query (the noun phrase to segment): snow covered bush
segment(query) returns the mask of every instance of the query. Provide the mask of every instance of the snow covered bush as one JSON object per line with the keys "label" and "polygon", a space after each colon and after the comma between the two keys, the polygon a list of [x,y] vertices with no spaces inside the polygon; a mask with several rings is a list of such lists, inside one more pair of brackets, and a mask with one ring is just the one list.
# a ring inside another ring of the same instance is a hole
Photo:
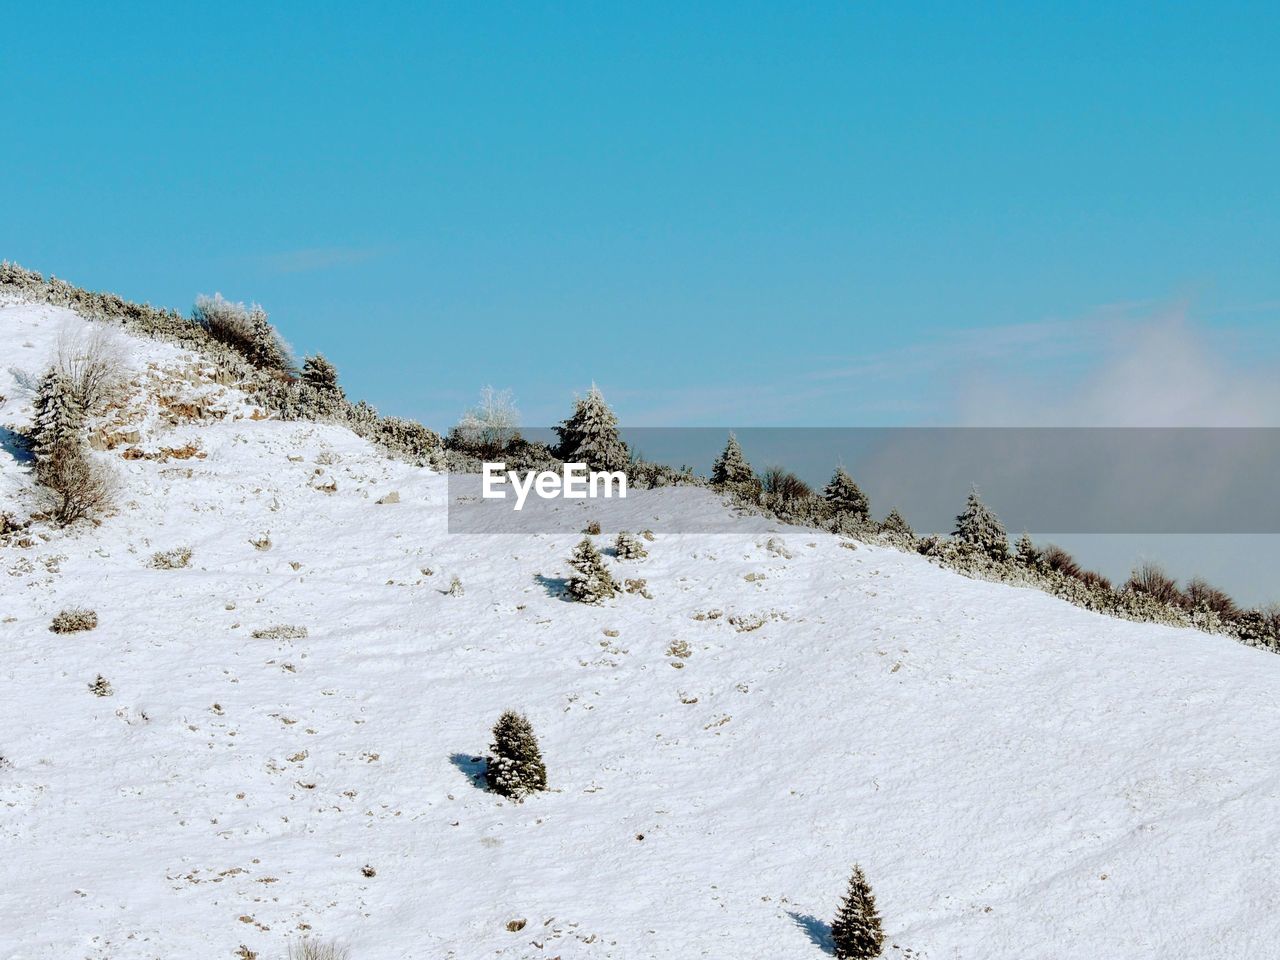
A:
{"label": "snow covered bush", "polygon": [[269,627],[256,629],[251,634],[253,638],[258,639],[294,640],[307,638],[309,634],[307,627],[298,625],[280,624]]}
{"label": "snow covered bush", "polygon": [[99,326],[75,333],[63,332],[57,342],[55,368],[68,381],[72,393],[81,410],[86,413],[97,413],[119,389],[124,382],[124,346],[114,332],[106,327]]}
{"label": "snow covered bush", "polygon": [[198,297],[192,311],[192,320],[208,332],[214,339],[235,349],[259,369],[274,371],[285,371],[291,366],[287,348],[268,320],[266,312],[257,304],[250,306],[224,299],[219,292],[211,297],[202,294]]}
{"label": "snow covered bush", "polygon": [[1231,597],[1224,591],[1211,585],[1202,578],[1196,577],[1189,581],[1183,591],[1183,605],[1190,610],[1210,611],[1224,620],[1234,620],[1241,612]]}
{"label": "snow covered bush", "polygon": [[152,555],[148,564],[152,569],[167,570],[173,570],[188,567],[193,552],[190,547],[179,547],[165,551],[158,551]]}
{"label": "snow covered bush", "polygon": [[625,560],[643,559],[648,555],[646,550],[639,538],[627,531],[620,531],[616,538],[614,546],[616,559]]}
{"label": "snow covered bush", "polygon": [[588,535],[600,535],[602,531],[601,525],[598,520],[591,520],[584,528],[582,532]]}
{"label": "snow covered bush", "polygon": [[566,584],[568,592],[575,600],[588,603],[599,603],[616,595],[620,589],[609,571],[602,556],[589,538],[584,538],[574,550],[568,563],[575,571]]}
{"label": "snow covered bush", "polygon": [[744,455],[736,436],[730,432],[725,448],[713,464],[710,482],[717,485],[729,485],[749,483],[755,479],[753,470]]}
{"label": "snow covered bush", "polygon": [[1001,560],[1008,556],[1008,539],[1004,527],[994,512],[983,503],[975,487],[969,493],[965,509],[957,516],[954,535],[958,543],[964,547],[981,552],[994,559]]}
{"label": "snow covered bush", "polygon": [[855,864],[848,888],[831,927],[831,932],[835,956],[840,960],[863,960],[880,957],[883,946],[884,936],[874,897],[860,866]]}
{"label": "snow covered bush", "polygon": [[466,410],[450,435],[451,445],[484,458],[491,458],[504,451],[517,435],[519,424],[519,414],[511,390],[497,390],[491,386],[482,387],[479,404]]}
{"label": "snow covered bush", "polygon": [[825,488],[823,496],[836,513],[847,514],[859,519],[866,519],[869,514],[869,499],[843,467],[838,466],[832,478]]}
{"label": "snow covered bush", "polygon": [[608,406],[598,388],[593,384],[586,397],[576,400],[573,415],[554,428],[559,439],[554,454],[566,463],[585,463],[589,469],[599,471],[625,471],[630,459],[628,448],[619,435],[616,416]]}
{"label": "snow covered bush", "polygon": [[51,632],[62,634],[87,631],[97,628],[98,618],[96,612],[85,608],[74,607],[62,610],[53,619],[49,628]]}
{"label": "snow covered bush", "polygon": [[545,790],[547,786],[547,777],[539,746],[530,722],[523,714],[508,710],[502,714],[493,730],[493,740],[485,774],[487,786],[495,793],[518,800],[530,793]]}

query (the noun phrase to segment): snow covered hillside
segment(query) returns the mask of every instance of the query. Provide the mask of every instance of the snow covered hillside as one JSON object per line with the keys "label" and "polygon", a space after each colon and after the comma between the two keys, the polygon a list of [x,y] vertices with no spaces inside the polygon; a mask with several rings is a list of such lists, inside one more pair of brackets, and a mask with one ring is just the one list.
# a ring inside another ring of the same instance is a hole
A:
{"label": "snow covered hillside", "polygon": [[[61,530],[39,524],[0,550],[0,958],[277,960],[303,934],[349,943],[353,960],[508,958],[816,958],[830,954],[828,924],[854,861],[864,866],[886,924],[886,957],[1121,960],[1276,956],[1280,926],[1280,657],[1207,634],[1102,618],[1035,591],[964,579],[915,556],[753,519],[734,535],[657,535],[646,559],[610,565],[649,588],[597,606],[566,602],[560,588],[576,535],[449,536],[445,477],[387,459],[342,427],[265,419],[194,356],[153,341],[129,340],[132,396],[108,414],[98,442],[121,482],[114,517]],[[27,428],[31,395],[62,326],[81,323],[65,309],[0,302],[0,425]],[[516,805],[477,783],[493,722],[507,706],[526,711],[541,742],[551,790]],[[31,512],[34,481],[12,433],[0,453],[0,510]],[[710,508],[706,490],[635,493],[651,513]],[[51,633],[53,616],[72,606],[96,611],[96,630]],[[153,555],[187,548],[188,565],[159,570]]]}

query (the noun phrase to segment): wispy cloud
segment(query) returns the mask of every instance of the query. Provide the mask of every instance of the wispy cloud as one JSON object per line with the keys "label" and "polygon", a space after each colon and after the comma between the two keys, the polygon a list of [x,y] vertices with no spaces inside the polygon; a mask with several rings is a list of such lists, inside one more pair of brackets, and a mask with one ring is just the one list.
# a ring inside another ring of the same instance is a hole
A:
{"label": "wispy cloud", "polygon": [[312,272],[350,266],[366,262],[384,254],[385,249],[373,247],[362,248],[344,247],[316,247],[264,255],[258,258],[259,263],[271,272],[282,274]]}

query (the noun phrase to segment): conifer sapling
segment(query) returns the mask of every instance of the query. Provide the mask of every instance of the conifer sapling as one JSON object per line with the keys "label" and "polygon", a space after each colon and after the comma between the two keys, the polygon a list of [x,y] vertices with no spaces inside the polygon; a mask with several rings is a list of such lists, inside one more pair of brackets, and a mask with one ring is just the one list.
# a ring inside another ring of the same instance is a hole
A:
{"label": "conifer sapling", "polygon": [[628,448],[619,435],[616,416],[606,403],[598,388],[593,384],[587,396],[576,401],[574,414],[555,428],[559,441],[554,454],[566,463],[585,463],[589,469],[599,471],[620,471],[626,468],[630,460]]}
{"label": "conifer sapling", "polygon": [[847,514],[860,519],[866,519],[869,514],[869,500],[846,470],[842,466],[837,468],[831,480],[824,489],[824,497],[836,512]]}
{"label": "conifer sapling", "polygon": [[503,713],[493,729],[492,754],[488,759],[485,777],[489,789],[498,794],[518,800],[530,793],[545,790],[547,786],[546,772],[537,741],[529,721],[523,714],[508,710]]}
{"label": "conifer sapling", "polygon": [[574,599],[589,603],[598,603],[605,599],[614,597],[619,591],[618,585],[609,571],[601,554],[589,538],[584,537],[574,550],[568,562],[575,572],[569,579],[567,585],[568,592]]}
{"label": "conifer sapling", "polygon": [[754,473],[743,452],[734,434],[730,433],[725,448],[712,466],[711,482],[716,485],[749,483],[754,480]]}
{"label": "conifer sapling", "polygon": [[837,960],[864,960],[881,956],[884,937],[874,898],[861,867],[855,864],[848,888],[831,927],[832,938]]}

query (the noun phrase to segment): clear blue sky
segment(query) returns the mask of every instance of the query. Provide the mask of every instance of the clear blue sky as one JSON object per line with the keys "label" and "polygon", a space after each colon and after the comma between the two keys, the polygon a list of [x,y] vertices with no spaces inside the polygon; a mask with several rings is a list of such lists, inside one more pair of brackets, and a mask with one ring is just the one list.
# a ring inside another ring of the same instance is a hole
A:
{"label": "clear blue sky", "polygon": [[566,414],[571,394],[597,380],[625,420],[656,425],[940,423],[1009,416],[1024,391],[1086,389],[1097,368],[1122,365],[1151,323],[1175,323],[1190,342],[1212,345],[1225,378],[1257,376],[1280,356],[1280,15],[1276,4],[806,4],[86,4],[11,4],[0,37],[0,87],[5,94],[0,256],[87,286],[185,309],[199,291],[262,302],[299,351],[322,350],[337,363],[352,394],[445,428],[485,383],[514,388],[530,423]]}

